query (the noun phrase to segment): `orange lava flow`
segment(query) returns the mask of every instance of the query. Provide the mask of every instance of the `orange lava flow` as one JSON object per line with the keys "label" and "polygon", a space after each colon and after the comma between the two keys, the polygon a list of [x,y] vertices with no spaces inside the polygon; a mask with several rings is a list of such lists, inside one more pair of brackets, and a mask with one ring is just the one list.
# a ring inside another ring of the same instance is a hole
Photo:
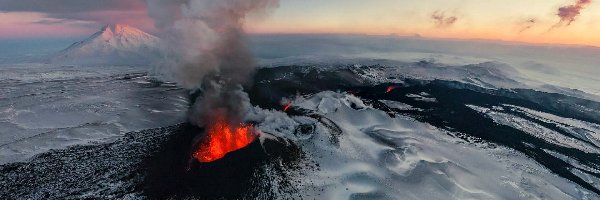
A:
{"label": "orange lava flow", "polygon": [[386,92],[384,93],[388,93],[394,90],[395,88],[396,90],[396,86],[388,86]]}
{"label": "orange lava flow", "polygon": [[290,109],[289,108],[292,106],[292,102],[291,101],[285,105],[283,109],[284,112],[288,112],[286,111]]}
{"label": "orange lava flow", "polygon": [[205,136],[193,154],[193,157],[198,161],[202,163],[212,162],[222,158],[228,153],[232,152],[245,147],[254,141],[257,137],[252,126],[242,124],[237,126],[233,126],[223,117],[218,117],[208,128]]}

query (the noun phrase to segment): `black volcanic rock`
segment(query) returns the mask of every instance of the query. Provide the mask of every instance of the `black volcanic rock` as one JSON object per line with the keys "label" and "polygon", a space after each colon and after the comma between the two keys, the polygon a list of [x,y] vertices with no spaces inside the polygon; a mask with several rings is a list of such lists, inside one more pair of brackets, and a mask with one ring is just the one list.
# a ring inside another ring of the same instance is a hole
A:
{"label": "black volcanic rock", "polygon": [[[193,138],[203,130],[187,123],[175,126],[129,133],[112,143],[71,147],[63,150],[55,150],[39,155],[27,162],[7,164],[0,167],[0,198],[5,199],[79,199],[86,198],[99,199],[144,198],[157,199],[190,197],[205,199],[254,197],[274,196],[268,192],[271,186],[258,184],[265,184],[262,166],[271,162],[275,159],[281,159],[292,167],[301,153],[298,148],[286,145],[282,142],[266,140],[264,150],[258,141],[242,149],[229,153],[223,159],[210,163],[190,163],[189,154]],[[281,184],[285,187],[285,180],[281,180]]]}

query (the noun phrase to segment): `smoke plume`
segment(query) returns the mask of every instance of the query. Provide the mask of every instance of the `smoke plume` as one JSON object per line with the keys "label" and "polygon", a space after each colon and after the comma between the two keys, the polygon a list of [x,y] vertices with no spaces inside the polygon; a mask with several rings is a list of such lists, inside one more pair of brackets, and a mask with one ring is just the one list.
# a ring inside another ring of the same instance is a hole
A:
{"label": "smoke plume", "polygon": [[557,16],[560,17],[560,21],[555,25],[555,27],[563,25],[568,26],[573,22],[575,21],[577,16],[579,16],[582,10],[593,1],[591,0],[577,0],[576,4],[560,7],[558,10]]}
{"label": "smoke plume", "polygon": [[246,83],[254,70],[255,64],[253,59],[245,45],[243,25],[245,20],[248,16],[262,13],[278,5],[278,0],[171,0],[167,1],[159,0],[146,0],[149,14],[155,21],[156,26],[163,31],[163,39],[165,51],[165,57],[157,65],[159,73],[189,89],[200,91],[201,95],[195,103],[190,115],[191,121],[202,125],[210,119],[212,114],[226,112],[228,120],[238,120],[243,113],[243,107],[247,101],[247,95],[241,91],[241,84]]}
{"label": "smoke plume", "polygon": [[453,25],[459,19],[455,16],[449,16],[447,17],[445,13],[440,11],[434,11],[436,12],[432,13],[431,18],[436,26],[439,28],[445,28]]}

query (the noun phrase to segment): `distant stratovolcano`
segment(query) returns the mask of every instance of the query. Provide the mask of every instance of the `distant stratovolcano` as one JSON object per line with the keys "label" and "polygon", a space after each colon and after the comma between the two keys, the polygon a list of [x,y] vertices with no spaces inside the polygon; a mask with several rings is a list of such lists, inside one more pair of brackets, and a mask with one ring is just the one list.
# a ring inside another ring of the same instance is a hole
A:
{"label": "distant stratovolcano", "polygon": [[60,64],[101,65],[146,65],[152,62],[157,56],[159,52],[158,48],[159,38],[131,26],[120,24],[112,24],[103,27],[91,36],[84,40],[74,43],[67,48],[54,55],[49,62]]}

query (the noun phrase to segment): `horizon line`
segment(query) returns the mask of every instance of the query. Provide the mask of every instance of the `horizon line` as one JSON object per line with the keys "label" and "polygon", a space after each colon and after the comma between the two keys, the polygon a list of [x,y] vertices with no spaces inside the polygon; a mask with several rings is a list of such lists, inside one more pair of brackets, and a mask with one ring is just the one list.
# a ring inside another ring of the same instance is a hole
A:
{"label": "horizon line", "polygon": [[[439,37],[422,35],[417,33],[413,34],[393,34],[395,33],[387,34],[361,33],[348,33],[326,32],[313,33],[309,32],[249,32],[246,34],[255,36],[266,35],[290,35],[307,36],[311,35],[318,36],[354,36],[377,37],[405,38],[412,39],[430,40],[437,41],[446,41],[469,42],[480,42],[502,44],[507,44],[529,46],[546,46],[568,48],[592,48],[600,50],[600,45],[585,44],[577,43],[560,43],[538,42],[499,39],[483,38],[468,38],[446,37]],[[79,41],[95,33],[95,32],[85,35],[66,36],[62,37],[58,36],[56,37],[10,37],[4,38],[0,37],[0,41],[14,41],[37,40],[50,40],[54,39],[63,40],[71,39]],[[150,33],[151,34],[156,36],[156,34]]]}

